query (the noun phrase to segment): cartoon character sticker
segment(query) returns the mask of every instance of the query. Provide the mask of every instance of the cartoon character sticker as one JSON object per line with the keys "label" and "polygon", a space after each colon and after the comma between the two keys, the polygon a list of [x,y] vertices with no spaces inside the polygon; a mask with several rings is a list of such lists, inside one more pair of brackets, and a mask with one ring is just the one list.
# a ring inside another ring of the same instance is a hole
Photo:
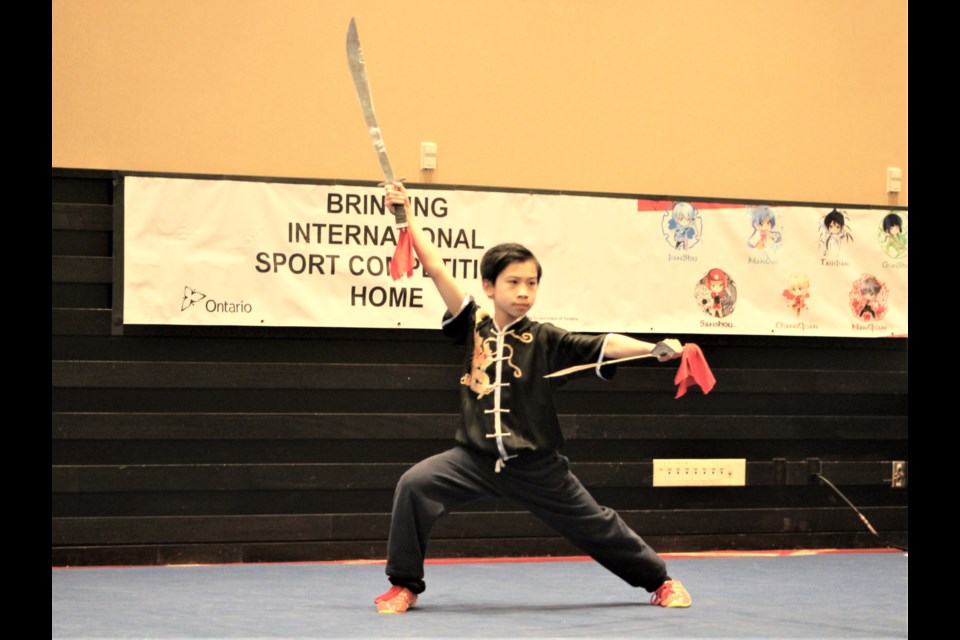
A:
{"label": "cartoon character sticker", "polygon": [[700,279],[695,287],[694,295],[702,311],[709,316],[721,318],[730,315],[734,310],[737,298],[737,291],[735,282],[726,272],[718,268],[712,268]]}
{"label": "cartoon character sticker", "polygon": [[809,290],[810,285],[808,277],[800,272],[789,275],[787,288],[783,290],[782,294],[786,301],[788,308],[792,309],[799,318],[802,310],[807,308],[807,301],[810,297]]}
{"label": "cartoon character sticker", "polygon": [[686,251],[694,247],[700,241],[702,234],[702,220],[696,207],[688,202],[676,202],[672,208],[666,211],[662,219],[661,226],[665,241],[674,249]]}
{"label": "cartoon character sticker", "polygon": [[881,320],[888,310],[887,300],[888,296],[888,290],[885,284],[880,282],[875,276],[868,274],[864,274],[854,282],[849,295],[852,313],[861,320],[866,321]]}
{"label": "cartoon character sticker", "polygon": [[830,256],[835,257],[839,255],[841,246],[848,242],[854,242],[846,215],[835,208],[820,221],[819,243],[822,255],[826,257]]}
{"label": "cartoon character sticker", "polygon": [[747,242],[747,246],[754,249],[765,251],[770,254],[776,253],[782,243],[782,233],[777,228],[775,213],[766,205],[753,208],[751,215],[751,223],[753,231]]}
{"label": "cartoon character sticker", "polygon": [[880,245],[885,254],[892,258],[904,258],[907,254],[907,233],[901,216],[895,212],[891,212],[883,218],[878,233]]}

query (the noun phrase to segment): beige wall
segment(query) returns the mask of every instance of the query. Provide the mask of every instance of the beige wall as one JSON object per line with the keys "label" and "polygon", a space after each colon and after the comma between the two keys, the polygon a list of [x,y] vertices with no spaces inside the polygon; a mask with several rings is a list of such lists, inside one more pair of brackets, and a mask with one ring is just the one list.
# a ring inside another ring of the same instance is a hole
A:
{"label": "beige wall", "polygon": [[[444,184],[731,198],[907,205],[907,0],[470,0],[442,2],[438,0],[52,0],[52,166],[59,167],[377,181],[381,177],[348,72],[344,44],[349,17],[356,16],[381,127],[396,171],[411,181]],[[438,170],[419,172],[419,142],[438,143]],[[903,190],[899,197],[886,194],[885,173],[890,165],[903,169]]]}

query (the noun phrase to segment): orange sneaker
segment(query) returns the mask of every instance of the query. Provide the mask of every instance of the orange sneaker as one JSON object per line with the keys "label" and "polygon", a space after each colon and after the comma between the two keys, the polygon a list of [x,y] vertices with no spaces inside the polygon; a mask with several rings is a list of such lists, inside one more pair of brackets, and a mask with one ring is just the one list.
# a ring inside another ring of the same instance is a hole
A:
{"label": "orange sneaker", "polygon": [[652,605],[668,608],[685,608],[691,606],[692,602],[690,595],[680,581],[674,580],[667,580],[652,594],[650,600]]}
{"label": "orange sneaker", "polygon": [[393,586],[391,589],[377,597],[374,601],[377,607],[377,613],[394,614],[405,613],[408,609],[416,604],[418,596],[406,588],[399,586]]}

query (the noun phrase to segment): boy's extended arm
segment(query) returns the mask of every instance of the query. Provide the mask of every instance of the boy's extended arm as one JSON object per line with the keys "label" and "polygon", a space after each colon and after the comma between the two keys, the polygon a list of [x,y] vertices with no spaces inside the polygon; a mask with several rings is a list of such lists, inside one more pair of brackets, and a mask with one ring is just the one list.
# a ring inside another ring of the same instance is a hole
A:
{"label": "boy's extended arm", "polygon": [[405,208],[408,232],[411,237],[413,248],[423,268],[433,281],[445,305],[451,314],[456,314],[460,309],[466,295],[455,279],[451,276],[438,251],[429,238],[422,230],[411,209],[410,202],[402,183],[397,182],[385,185],[387,205],[402,204]]}
{"label": "boy's extended arm", "polygon": [[[624,358],[649,354],[657,345],[620,334],[609,334],[605,345],[603,357],[608,360]],[[664,339],[664,343],[674,350],[674,354],[670,356],[661,356],[657,359],[661,362],[681,357],[683,348],[681,344],[677,339]]]}

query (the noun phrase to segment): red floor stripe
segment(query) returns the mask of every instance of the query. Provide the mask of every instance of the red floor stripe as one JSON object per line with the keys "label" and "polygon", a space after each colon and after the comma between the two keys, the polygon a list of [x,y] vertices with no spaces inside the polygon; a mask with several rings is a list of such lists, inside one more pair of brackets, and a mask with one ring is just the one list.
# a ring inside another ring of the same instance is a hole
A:
{"label": "red floor stripe", "polygon": [[[788,557],[830,554],[901,553],[906,553],[901,550],[889,548],[876,548],[872,549],[829,549],[797,550],[715,551],[662,553],[658,555],[665,560],[691,558]],[[103,569],[196,566],[228,566],[242,564],[287,565],[386,565],[385,559],[360,560],[242,563],[218,563],[159,565],[115,565],[93,566],[53,566],[52,570],[85,569]],[[531,563],[560,562],[580,562],[593,561],[589,556],[544,556],[540,557],[465,558],[427,559],[424,564],[432,565],[455,564]]]}

